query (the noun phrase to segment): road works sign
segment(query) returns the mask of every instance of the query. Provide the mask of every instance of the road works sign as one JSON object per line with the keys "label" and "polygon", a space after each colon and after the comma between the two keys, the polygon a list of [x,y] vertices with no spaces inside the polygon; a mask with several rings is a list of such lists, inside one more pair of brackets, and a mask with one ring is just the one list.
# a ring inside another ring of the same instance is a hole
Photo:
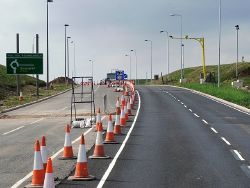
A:
{"label": "road works sign", "polygon": [[7,53],[6,56],[6,60],[7,74],[43,74],[43,54],[39,53]]}

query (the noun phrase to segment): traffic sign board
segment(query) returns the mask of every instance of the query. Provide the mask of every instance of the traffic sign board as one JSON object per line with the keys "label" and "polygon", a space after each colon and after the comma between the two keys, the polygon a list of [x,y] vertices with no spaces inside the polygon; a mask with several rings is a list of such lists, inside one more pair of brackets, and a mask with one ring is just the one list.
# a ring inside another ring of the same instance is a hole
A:
{"label": "traffic sign board", "polygon": [[124,80],[124,71],[116,71],[115,75],[115,79],[118,80]]}
{"label": "traffic sign board", "polygon": [[43,74],[43,54],[39,53],[7,53],[6,56],[6,60],[7,74]]}

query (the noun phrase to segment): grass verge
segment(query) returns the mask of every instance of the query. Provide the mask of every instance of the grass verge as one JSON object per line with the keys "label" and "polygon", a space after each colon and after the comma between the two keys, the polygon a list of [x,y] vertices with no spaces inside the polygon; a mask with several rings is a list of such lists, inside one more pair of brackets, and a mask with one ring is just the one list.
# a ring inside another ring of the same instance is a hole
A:
{"label": "grass verge", "polygon": [[188,84],[183,84],[180,86],[187,88],[202,92],[208,94],[225,100],[231,102],[245,107],[250,109],[250,93],[247,91],[237,89],[230,86],[224,85],[222,85],[218,88],[216,84],[204,84],[190,83],[186,83]]}

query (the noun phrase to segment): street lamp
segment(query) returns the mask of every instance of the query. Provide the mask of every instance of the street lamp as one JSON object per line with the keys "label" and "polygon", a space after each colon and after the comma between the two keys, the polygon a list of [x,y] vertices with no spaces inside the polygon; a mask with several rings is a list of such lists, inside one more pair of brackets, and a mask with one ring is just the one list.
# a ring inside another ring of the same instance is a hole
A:
{"label": "street lamp", "polygon": [[137,55],[136,50],[131,50],[132,53],[133,51],[135,55],[136,65],[136,85],[137,83]]}
{"label": "street lamp", "polygon": [[70,25],[66,24],[64,25],[65,29],[65,82],[66,84],[66,79],[67,71],[66,73],[67,67],[67,41],[66,43],[67,39],[67,27]]}
{"label": "street lamp", "polygon": [[218,59],[219,57],[218,62],[218,87],[220,87],[220,68],[221,54],[221,0],[219,0],[219,43],[218,52],[219,50],[218,55]]}
{"label": "street lamp", "polygon": [[176,16],[180,17],[181,25],[181,38],[180,36],[181,40],[181,45],[180,43],[181,49],[181,78],[180,82],[182,83],[183,76],[182,63],[182,15],[180,14],[170,14],[170,16]]}
{"label": "street lamp", "polygon": [[93,60],[89,60],[92,64],[92,79],[93,77],[93,63],[94,61]]}
{"label": "street lamp", "polygon": [[127,54],[124,55],[127,56],[130,58],[130,63],[129,74],[129,78],[131,81],[131,56]]}
{"label": "street lamp", "polygon": [[166,31],[163,30],[161,31],[160,32],[160,33],[164,33],[164,31],[167,35],[167,40],[168,38],[167,45],[167,54],[168,58],[167,56],[168,69],[167,73],[169,76],[169,32],[165,30]]}
{"label": "street lamp", "polygon": [[151,84],[152,82],[152,41],[150,40],[145,40],[145,42],[150,42],[151,44]]}
{"label": "street lamp", "polygon": [[72,73],[72,77],[75,76],[76,76],[76,71],[75,58],[75,42],[73,41],[71,41],[71,44],[73,44],[74,56],[74,60],[73,58],[74,64],[74,71]]}
{"label": "street lamp", "polygon": [[237,54],[236,67],[236,78],[238,81],[238,35],[239,25],[237,25],[235,26],[237,33]]}
{"label": "street lamp", "polygon": [[72,37],[67,37],[67,76],[69,79],[69,43],[68,40]]}
{"label": "street lamp", "polygon": [[184,77],[184,44],[182,44],[182,48],[183,48],[182,50],[183,54],[182,58],[183,57],[182,63],[183,63],[182,65],[183,69],[183,77]]}

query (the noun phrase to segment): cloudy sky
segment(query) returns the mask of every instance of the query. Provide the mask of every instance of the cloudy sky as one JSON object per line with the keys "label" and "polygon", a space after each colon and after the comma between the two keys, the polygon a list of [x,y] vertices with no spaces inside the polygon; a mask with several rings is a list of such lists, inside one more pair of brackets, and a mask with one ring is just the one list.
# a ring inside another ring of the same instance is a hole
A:
{"label": "cloudy sky", "polygon": [[[78,76],[91,76],[91,64],[88,59],[94,59],[94,76],[96,81],[105,78],[107,72],[109,72],[113,69],[122,69],[129,74],[129,57],[124,56],[129,53],[132,58],[132,78],[135,77],[135,56],[129,52],[132,49],[136,50],[138,58],[138,78],[145,78],[147,73],[150,78],[150,43],[147,43],[143,40],[148,39],[153,41],[153,74],[167,73],[167,60],[166,47],[167,41],[166,34],[160,34],[160,30],[167,30],[171,35],[180,37],[180,18],[168,16],[172,13],[177,13],[183,15],[183,35],[187,34],[191,37],[205,37],[206,53],[206,64],[218,64],[218,20],[219,0],[115,0],[54,0],[54,2],[49,4],[49,22],[50,28],[49,32],[50,42],[50,80],[60,76],[64,76],[64,24],[69,24],[68,31],[68,36],[72,37],[75,44],[76,54],[76,72]],[[0,0],[0,63],[5,65],[5,54],[9,52],[16,52],[15,39],[16,33],[20,33],[20,52],[25,53],[32,52],[33,38],[37,32],[40,36],[40,52],[44,54],[44,74],[40,77],[46,80],[46,0]],[[240,25],[239,38],[239,57],[244,56],[246,61],[250,59],[250,0],[222,0],[222,32],[221,63],[230,63],[235,62],[236,56],[236,34],[235,25]],[[197,42],[190,40],[185,41],[185,67],[197,66],[201,65],[201,48]],[[170,40],[170,72],[180,68],[180,41],[176,40]],[[71,43],[70,48],[70,73],[73,69],[73,46]]]}

